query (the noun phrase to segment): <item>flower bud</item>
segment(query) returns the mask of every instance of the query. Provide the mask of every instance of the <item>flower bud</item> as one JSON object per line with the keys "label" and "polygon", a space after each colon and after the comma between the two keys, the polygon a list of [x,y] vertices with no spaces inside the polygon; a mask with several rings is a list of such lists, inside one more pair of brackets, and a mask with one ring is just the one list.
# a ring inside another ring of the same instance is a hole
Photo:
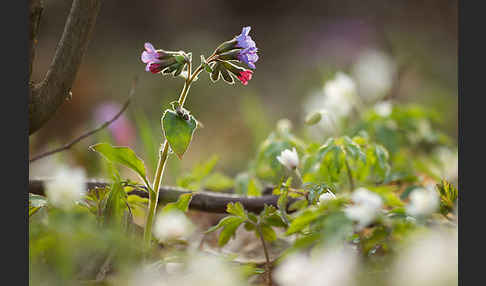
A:
{"label": "flower bud", "polygon": [[322,115],[321,112],[316,112],[308,115],[305,120],[305,124],[310,125],[314,125],[318,123],[322,119]]}
{"label": "flower bud", "polygon": [[247,85],[249,80],[251,80],[253,72],[251,70],[247,70],[245,69],[232,64],[233,63],[228,62],[224,62],[223,64],[227,70],[228,70],[233,74],[240,80],[243,85]]}

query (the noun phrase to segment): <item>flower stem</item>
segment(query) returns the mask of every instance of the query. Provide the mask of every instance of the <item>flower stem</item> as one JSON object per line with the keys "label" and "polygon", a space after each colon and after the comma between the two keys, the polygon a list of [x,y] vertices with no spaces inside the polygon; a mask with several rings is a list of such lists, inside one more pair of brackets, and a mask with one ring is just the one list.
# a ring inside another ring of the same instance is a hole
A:
{"label": "flower stem", "polygon": [[347,171],[349,181],[351,190],[352,192],[355,188],[354,180],[353,178],[350,167],[347,160],[345,160],[345,164]]}
{"label": "flower stem", "polygon": [[263,248],[266,261],[265,266],[265,279],[266,285],[271,286],[272,284],[271,275],[271,271],[270,260],[268,252],[261,228],[259,224],[255,226],[258,232],[260,239],[262,243]]}
{"label": "flower stem", "polygon": [[145,228],[144,233],[144,240],[148,246],[150,246],[152,229],[154,216],[155,216],[156,208],[158,202],[159,192],[161,181],[163,173],[166,163],[168,155],[169,144],[166,139],[161,147],[159,155],[159,159],[154,181],[153,186],[153,190],[150,190],[149,195],[149,211],[147,216]]}
{"label": "flower stem", "polygon": [[[149,193],[149,210],[147,216],[144,232],[144,240],[148,248],[150,246],[153,221],[155,216],[159,195],[159,191],[164,171],[168,156],[169,150],[169,145],[167,140],[165,140],[160,149],[159,154],[159,159],[155,175],[152,189]],[[187,67],[188,75],[178,101],[180,107],[182,108],[185,102],[191,84],[195,77],[204,69],[202,63],[191,75],[191,63],[188,63]]]}
{"label": "flower stem", "polygon": [[304,184],[304,182],[302,176],[300,172],[296,167],[295,170],[294,170],[296,174],[300,181],[300,186],[303,186]]}

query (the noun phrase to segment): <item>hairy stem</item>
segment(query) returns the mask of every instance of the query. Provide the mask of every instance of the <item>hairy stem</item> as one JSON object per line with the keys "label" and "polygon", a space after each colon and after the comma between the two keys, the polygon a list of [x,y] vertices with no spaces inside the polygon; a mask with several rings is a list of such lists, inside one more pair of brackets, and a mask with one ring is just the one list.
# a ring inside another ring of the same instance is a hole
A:
{"label": "hairy stem", "polygon": [[147,215],[146,223],[144,233],[144,240],[148,246],[150,246],[153,221],[155,214],[159,196],[159,190],[163,173],[166,163],[168,155],[169,145],[166,139],[164,143],[161,147],[160,151],[159,160],[156,172],[152,190],[149,191],[149,211]]}
{"label": "hairy stem", "polygon": [[[157,166],[156,172],[152,189],[149,193],[149,211],[147,215],[146,223],[144,233],[144,240],[147,246],[150,246],[153,221],[155,216],[159,195],[159,191],[161,184],[162,178],[167,160],[168,156],[169,149],[169,145],[166,139],[161,147],[159,155],[159,160]],[[182,108],[185,102],[191,84],[194,79],[203,69],[202,63],[192,74],[191,71],[191,61],[187,65],[187,69],[188,75],[178,101],[180,107]]]}

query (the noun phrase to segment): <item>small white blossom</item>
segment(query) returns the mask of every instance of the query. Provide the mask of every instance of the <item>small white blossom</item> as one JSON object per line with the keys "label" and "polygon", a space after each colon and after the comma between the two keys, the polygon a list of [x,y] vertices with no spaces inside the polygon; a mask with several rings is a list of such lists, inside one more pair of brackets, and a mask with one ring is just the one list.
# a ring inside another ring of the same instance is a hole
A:
{"label": "small white blossom", "polygon": [[170,212],[159,214],[156,220],[154,227],[154,234],[157,239],[162,242],[168,242],[176,240],[187,240],[194,231],[194,227],[191,222],[182,212],[176,211],[170,211]]}
{"label": "small white blossom", "polygon": [[319,205],[322,202],[329,200],[334,199],[336,198],[335,194],[330,191],[328,191],[320,195],[318,203]]}
{"label": "small white blossom", "polygon": [[389,285],[396,286],[406,286],[410,285],[419,286],[447,286],[458,285],[458,251],[457,228],[453,233],[442,231],[435,231],[415,238],[410,245],[400,252],[395,262],[392,267],[389,277]]}
{"label": "small white blossom", "polygon": [[299,159],[298,154],[295,148],[293,148],[292,151],[288,149],[283,150],[280,155],[276,157],[279,162],[283,165],[291,170],[295,170],[299,163]]}
{"label": "small white blossom", "polygon": [[86,194],[86,178],[84,170],[78,168],[72,169],[65,167],[63,167],[56,172],[54,179],[46,182],[45,185],[46,195],[49,201],[53,206],[65,209],[72,207],[76,201],[80,200]]}
{"label": "small white blossom", "polygon": [[437,210],[439,206],[439,196],[435,190],[431,189],[420,188],[413,190],[409,197],[410,197],[410,203],[407,207],[407,213],[413,216],[427,216],[431,214]]}
{"label": "small white blossom", "polygon": [[379,115],[383,117],[385,117],[389,116],[392,112],[392,108],[393,106],[391,102],[387,101],[383,101],[378,103],[374,105],[374,111]]}
{"label": "small white blossom", "polygon": [[298,253],[290,256],[285,259],[276,269],[273,273],[273,277],[276,282],[280,285],[285,286],[310,285],[307,283],[305,283],[309,277],[313,275],[312,270],[312,265],[309,258],[303,254]]}
{"label": "small white blossom", "polygon": [[440,171],[440,176],[444,178],[449,181],[456,181],[458,177],[458,155],[457,150],[453,151],[449,148],[445,147],[438,147],[434,152],[439,161],[441,166]]}
{"label": "small white blossom", "polygon": [[396,70],[396,66],[390,57],[381,51],[373,50],[367,50],[361,54],[353,69],[353,74],[357,80],[360,95],[369,100],[374,100],[386,94],[391,88],[394,78]]}
{"label": "small white blossom", "polygon": [[170,285],[188,286],[201,286],[205,285],[220,286],[228,286],[226,285],[240,286],[245,285],[236,268],[230,266],[230,264],[219,258],[207,255],[196,255],[191,258],[187,267],[187,271],[181,275],[173,276],[173,281],[171,281]]}
{"label": "small white blossom", "polygon": [[327,82],[324,86],[324,94],[323,105],[324,109],[332,112],[338,118],[349,115],[355,103],[356,87],[355,83],[349,76],[342,72],[338,72],[333,80]]}
{"label": "small white blossom", "polygon": [[274,279],[279,285],[286,286],[313,286],[320,285],[349,286],[354,285],[354,276],[357,271],[358,261],[356,254],[350,249],[346,247],[338,247],[336,248],[328,248],[320,251],[313,257],[308,257],[303,254],[294,254],[283,261],[276,269],[273,274]]}
{"label": "small white blossom", "polygon": [[358,271],[359,261],[356,252],[348,247],[336,247],[321,250],[314,258],[313,263],[313,274],[309,278],[309,286],[320,285],[347,286],[356,285],[355,276]]}
{"label": "small white blossom", "polygon": [[367,226],[377,217],[380,212],[383,203],[380,196],[364,188],[359,188],[354,191],[351,198],[355,204],[346,208],[345,211],[346,214],[350,219],[358,222],[358,229],[361,229]]}

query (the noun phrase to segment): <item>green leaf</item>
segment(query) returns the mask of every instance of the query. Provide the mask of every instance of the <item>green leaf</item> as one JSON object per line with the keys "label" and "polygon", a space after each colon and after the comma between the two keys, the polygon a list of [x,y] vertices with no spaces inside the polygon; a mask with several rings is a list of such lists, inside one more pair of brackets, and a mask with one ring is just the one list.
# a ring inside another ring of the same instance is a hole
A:
{"label": "green leaf", "polygon": [[238,216],[242,218],[247,219],[247,215],[245,210],[243,206],[240,202],[235,202],[237,203],[228,203],[227,206],[226,211],[231,214]]}
{"label": "green leaf", "polygon": [[149,188],[150,186],[146,178],[146,172],[144,164],[142,160],[137,156],[133,150],[128,147],[114,147],[107,143],[101,143],[90,146],[90,149],[99,153],[104,156],[107,160],[111,162],[120,164],[125,166],[136,172],[142,179]]}
{"label": "green leaf", "polygon": [[437,184],[436,187],[440,195],[440,209],[441,213],[446,214],[452,211],[456,203],[458,195],[458,190],[451,184],[444,179],[442,179],[440,184]]}
{"label": "green leaf", "polygon": [[245,220],[244,218],[236,217],[232,217],[235,219],[232,219],[224,225],[219,237],[218,244],[220,246],[224,246],[235,233],[237,229]]}
{"label": "green leaf", "polygon": [[38,195],[30,193],[29,194],[29,206],[38,208],[47,206],[48,202],[46,198],[43,196]]}
{"label": "green leaf", "polygon": [[214,64],[213,63],[211,75],[210,77],[213,82],[215,82],[219,80],[220,76],[220,69],[222,65],[220,62],[218,62]]}
{"label": "green leaf", "polygon": [[264,224],[263,223],[260,227],[264,240],[270,242],[275,241],[277,238],[276,232],[274,230],[271,226]]}
{"label": "green leaf", "polygon": [[197,126],[197,123],[195,119],[192,115],[189,115],[189,120],[185,120],[179,116],[178,116],[176,112],[170,110],[166,110],[162,118],[162,123],[164,134],[171,148],[177,155],[181,159],[188,147],[192,139],[193,133]]}
{"label": "green leaf", "polygon": [[245,222],[244,226],[245,230],[250,231],[256,230],[255,229],[255,225],[250,222]]}
{"label": "green leaf", "polygon": [[293,203],[289,206],[289,210],[292,211],[296,210],[300,210],[308,206],[308,201],[304,199],[301,200],[298,200]]}
{"label": "green leaf", "polygon": [[113,223],[113,225],[120,225],[123,217],[126,206],[126,199],[127,195],[122,186],[120,180],[119,176],[114,176],[114,181],[110,189],[103,211],[105,221],[108,222]]}
{"label": "green leaf", "polygon": [[309,225],[309,224],[320,216],[319,212],[307,209],[303,211],[291,222],[291,223],[288,229],[287,230],[287,235],[289,235],[297,232],[300,231]]}
{"label": "green leaf", "polygon": [[206,189],[213,191],[221,191],[231,189],[234,185],[233,180],[227,176],[221,173],[217,172],[208,176],[204,181],[203,187]]}
{"label": "green leaf", "polygon": [[225,81],[229,84],[234,84],[234,79],[226,68],[222,65],[220,68],[220,71],[224,81]]}
{"label": "green leaf", "polygon": [[250,196],[261,196],[262,194],[262,188],[261,186],[255,178],[250,178],[249,182],[248,183],[248,188],[247,195]]}
{"label": "green leaf", "polygon": [[183,212],[187,212],[190,203],[194,194],[195,193],[186,193],[188,194],[183,194],[179,196],[178,200],[175,202],[169,203],[161,209],[162,212],[166,212],[171,211],[175,209],[179,210]]}
{"label": "green leaf", "polygon": [[218,223],[218,224],[211,227],[207,230],[206,229],[205,233],[209,233],[214,231],[228,224],[230,224],[237,220],[240,220],[241,218],[234,216],[230,216],[232,215],[222,218]]}

